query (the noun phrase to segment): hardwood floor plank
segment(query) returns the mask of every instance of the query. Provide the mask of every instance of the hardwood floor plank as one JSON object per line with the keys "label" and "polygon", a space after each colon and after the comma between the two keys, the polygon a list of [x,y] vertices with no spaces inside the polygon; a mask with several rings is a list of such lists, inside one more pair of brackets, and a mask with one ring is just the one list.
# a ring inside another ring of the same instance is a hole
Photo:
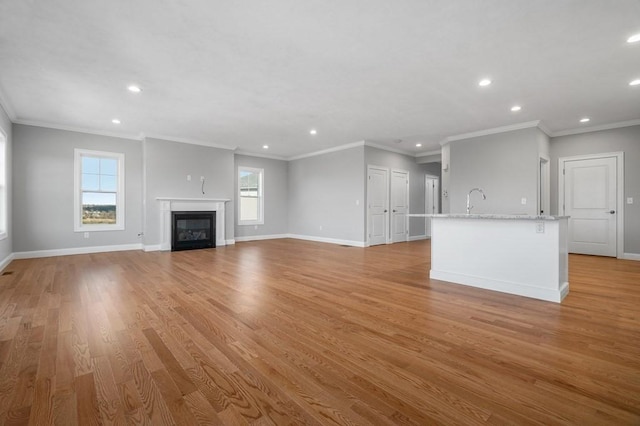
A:
{"label": "hardwood floor plank", "polygon": [[99,425],[103,424],[99,407],[93,373],[89,373],[75,378],[75,386],[77,399],[78,421],[80,425]]}
{"label": "hardwood floor plank", "polygon": [[108,425],[124,425],[126,422],[123,408],[117,386],[113,377],[109,360],[104,356],[93,359],[93,366],[97,401],[101,419],[103,424]]}
{"label": "hardwood floor plank", "polygon": [[429,240],[361,248],[285,239],[245,243],[192,252],[118,252],[50,258],[15,260],[7,267],[13,274],[0,277],[0,424],[54,424],[230,424],[271,425],[325,424],[422,425],[426,424],[563,425],[640,424],[640,262],[570,255],[570,293],[561,305],[429,279]]}
{"label": "hardwood floor plank", "polygon": [[28,422],[29,426],[49,425],[54,423],[54,403],[53,396],[54,386],[53,379],[49,377],[44,377],[36,379],[33,405],[31,406],[30,415]]}
{"label": "hardwood floor plank", "polygon": [[176,424],[166,402],[163,398],[150,373],[145,367],[143,362],[138,362],[132,365],[132,369],[135,385],[146,412],[153,425],[169,425]]}

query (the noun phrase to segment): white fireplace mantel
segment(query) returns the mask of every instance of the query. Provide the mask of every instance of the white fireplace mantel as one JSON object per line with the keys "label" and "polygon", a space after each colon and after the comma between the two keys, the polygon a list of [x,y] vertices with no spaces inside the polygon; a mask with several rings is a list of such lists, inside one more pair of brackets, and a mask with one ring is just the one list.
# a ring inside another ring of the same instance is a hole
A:
{"label": "white fireplace mantel", "polygon": [[216,246],[222,246],[226,245],[225,232],[225,203],[231,201],[230,199],[200,198],[157,197],[156,199],[160,204],[160,212],[161,216],[160,225],[161,237],[160,250],[171,250],[171,229],[172,225],[171,220],[171,213],[174,211],[216,211]]}

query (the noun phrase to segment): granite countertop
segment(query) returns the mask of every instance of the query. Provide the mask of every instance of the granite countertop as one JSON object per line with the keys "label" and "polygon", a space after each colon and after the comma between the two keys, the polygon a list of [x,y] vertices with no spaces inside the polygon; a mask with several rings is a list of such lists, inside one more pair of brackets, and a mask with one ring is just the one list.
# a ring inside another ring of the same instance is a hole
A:
{"label": "granite countertop", "polygon": [[482,219],[505,220],[519,220],[554,221],[570,217],[568,216],[535,215],[507,214],[407,214],[407,217],[440,218],[463,219]]}

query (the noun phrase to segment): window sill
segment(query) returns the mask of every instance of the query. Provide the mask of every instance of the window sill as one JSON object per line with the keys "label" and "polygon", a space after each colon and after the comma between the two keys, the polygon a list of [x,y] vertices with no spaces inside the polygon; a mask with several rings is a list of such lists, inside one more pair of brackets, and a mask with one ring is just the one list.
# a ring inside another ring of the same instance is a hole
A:
{"label": "window sill", "polygon": [[264,225],[264,221],[244,221],[242,222],[238,222],[238,226],[247,226],[260,225]]}
{"label": "window sill", "polygon": [[92,232],[115,231],[121,231],[125,230],[124,225],[95,225],[93,226],[89,226],[75,227],[73,231],[78,233],[82,232]]}

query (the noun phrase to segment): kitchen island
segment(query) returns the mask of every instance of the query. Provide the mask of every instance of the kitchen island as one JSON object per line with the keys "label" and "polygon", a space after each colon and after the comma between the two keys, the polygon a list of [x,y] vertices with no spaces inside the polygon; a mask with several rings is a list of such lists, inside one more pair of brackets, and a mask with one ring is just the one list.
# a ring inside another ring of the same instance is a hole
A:
{"label": "kitchen island", "polygon": [[432,221],[430,278],[560,303],[569,292],[568,273],[568,249],[567,238],[568,216],[542,216],[475,214],[409,214],[408,217],[427,217]]}

